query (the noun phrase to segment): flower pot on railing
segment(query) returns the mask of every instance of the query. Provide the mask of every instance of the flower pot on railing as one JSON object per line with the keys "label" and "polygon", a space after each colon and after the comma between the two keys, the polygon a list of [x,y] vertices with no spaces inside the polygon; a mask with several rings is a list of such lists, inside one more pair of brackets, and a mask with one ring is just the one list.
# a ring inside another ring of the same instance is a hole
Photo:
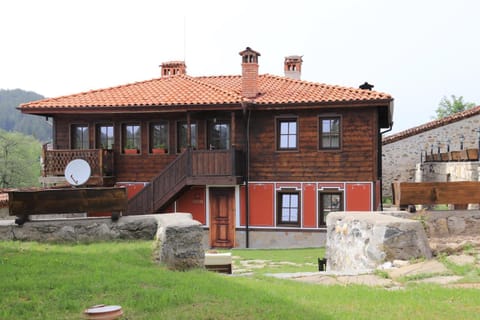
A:
{"label": "flower pot on railing", "polygon": [[451,151],[448,153],[449,157],[449,161],[460,161],[461,152],[459,151]]}
{"label": "flower pot on railing", "polygon": [[440,156],[441,161],[448,161],[449,159],[449,154],[447,153],[441,153]]}
{"label": "flower pot on railing", "polygon": [[467,157],[469,161],[474,161],[478,160],[478,149],[468,149],[466,150],[467,152]]}
{"label": "flower pot on railing", "polygon": [[460,160],[463,161],[467,161],[468,159],[468,157],[467,150],[461,150],[460,153]]}
{"label": "flower pot on railing", "polygon": [[152,148],[152,154],[164,154],[168,153],[168,150],[165,148]]}
{"label": "flower pot on railing", "polygon": [[134,154],[138,154],[138,152],[139,154],[138,149],[134,149],[126,148],[125,150],[124,148],[124,153],[129,155]]}
{"label": "flower pot on railing", "polygon": [[440,155],[441,154],[436,153],[438,154],[434,154],[433,157],[433,161],[440,161],[441,160]]}
{"label": "flower pot on railing", "polygon": [[433,161],[433,156],[432,155],[428,155],[427,153],[426,158],[426,162],[430,162]]}

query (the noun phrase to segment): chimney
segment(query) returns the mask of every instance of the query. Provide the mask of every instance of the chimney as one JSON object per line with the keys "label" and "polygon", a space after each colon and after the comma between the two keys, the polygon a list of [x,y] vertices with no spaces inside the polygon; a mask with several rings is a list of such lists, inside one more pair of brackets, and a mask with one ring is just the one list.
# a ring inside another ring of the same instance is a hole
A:
{"label": "chimney", "polygon": [[290,56],[285,57],[284,65],[284,69],[285,77],[293,79],[300,80],[301,78],[301,70],[303,59],[302,61],[302,56],[294,55]]}
{"label": "chimney", "polygon": [[161,77],[167,77],[175,75],[186,74],[186,65],[184,61],[168,61],[170,62],[165,62],[161,64]]}
{"label": "chimney", "polygon": [[241,95],[247,98],[253,98],[257,97],[258,93],[258,58],[261,54],[248,47],[239,53],[242,57],[242,90]]}
{"label": "chimney", "polygon": [[359,88],[363,90],[367,90],[371,91],[374,86],[375,85],[368,84],[370,83],[366,82],[365,83],[360,85]]}

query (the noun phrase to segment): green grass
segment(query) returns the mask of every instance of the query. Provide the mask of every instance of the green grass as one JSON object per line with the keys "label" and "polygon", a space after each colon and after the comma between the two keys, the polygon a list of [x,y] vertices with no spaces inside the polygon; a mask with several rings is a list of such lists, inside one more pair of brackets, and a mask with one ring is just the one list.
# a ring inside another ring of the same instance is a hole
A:
{"label": "green grass", "polygon": [[[54,245],[19,242],[0,242],[0,319],[82,319],[82,312],[86,307],[101,303],[121,305],[125,313],[125,319],[322,319],[480,319],[479,291],[474,289],[448,289],[433,285],[421,285],[396,291],[360,286],[323,286],[256,275],[250,277],[242,276],[230,276],[199,270],[184,272],[173,272],[153,263],[151,259],[152,242],[125,242],[82,245]],[[285,261],[290,258],[294,263],[307,264],[313,258],[316,263],[318,249],[296,250],[233,250],[234,255],[247,259],[261,259],[273,261]]]}

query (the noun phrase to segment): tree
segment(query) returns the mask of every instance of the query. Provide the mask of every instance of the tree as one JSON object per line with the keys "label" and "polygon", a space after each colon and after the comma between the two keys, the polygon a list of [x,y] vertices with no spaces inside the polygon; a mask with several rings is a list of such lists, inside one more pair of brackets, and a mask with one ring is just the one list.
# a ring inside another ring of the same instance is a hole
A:
{"label": "tree", "polygon": [[11,133],[0,130],[0,188],[8,188],[27,187],[38,186],[41,168],[40,164],[41,146],[40,142],[35,139],[31,136],[27,136],[20,133]]}
{"label": "tree", "polygon": [[441,119],[445,117],[449,116],[458,112],[464,111],[471,108],[475,107],[475,103],[469,102],[464,102],[462,96],[456,97],[455,95],[451,95],[451,101],[445,96],[442,98],[437,109],[436,108],[437,119]]}

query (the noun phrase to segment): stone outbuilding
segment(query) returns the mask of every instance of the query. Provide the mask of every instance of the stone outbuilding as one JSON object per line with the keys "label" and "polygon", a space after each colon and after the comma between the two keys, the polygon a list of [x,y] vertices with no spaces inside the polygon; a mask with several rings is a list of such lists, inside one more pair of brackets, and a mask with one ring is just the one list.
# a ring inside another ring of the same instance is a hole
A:
{"label": "stone outbuilding", "polygon": [[[425,172],[425,167],[416,165],[424,163],[428,156],[455,150],[460,150],[479,147],[480,141],[480,106],[478,106],[441,119],[432,121],[383,138],[382,145],[382,197],[392,197],[391,183],[396,181],[403,182],[414,182],[425,181],[425,177],[418,177],[418,171]],[[471,170],[463,170],[457,167],[454,174],[446,172],[445,168],[441,170],[434,169],[428,180],[433,181],[478,181],[478,171],[476,167]],[[471,166],[478,161],[468,163],[463,161],[456,164]]]}

